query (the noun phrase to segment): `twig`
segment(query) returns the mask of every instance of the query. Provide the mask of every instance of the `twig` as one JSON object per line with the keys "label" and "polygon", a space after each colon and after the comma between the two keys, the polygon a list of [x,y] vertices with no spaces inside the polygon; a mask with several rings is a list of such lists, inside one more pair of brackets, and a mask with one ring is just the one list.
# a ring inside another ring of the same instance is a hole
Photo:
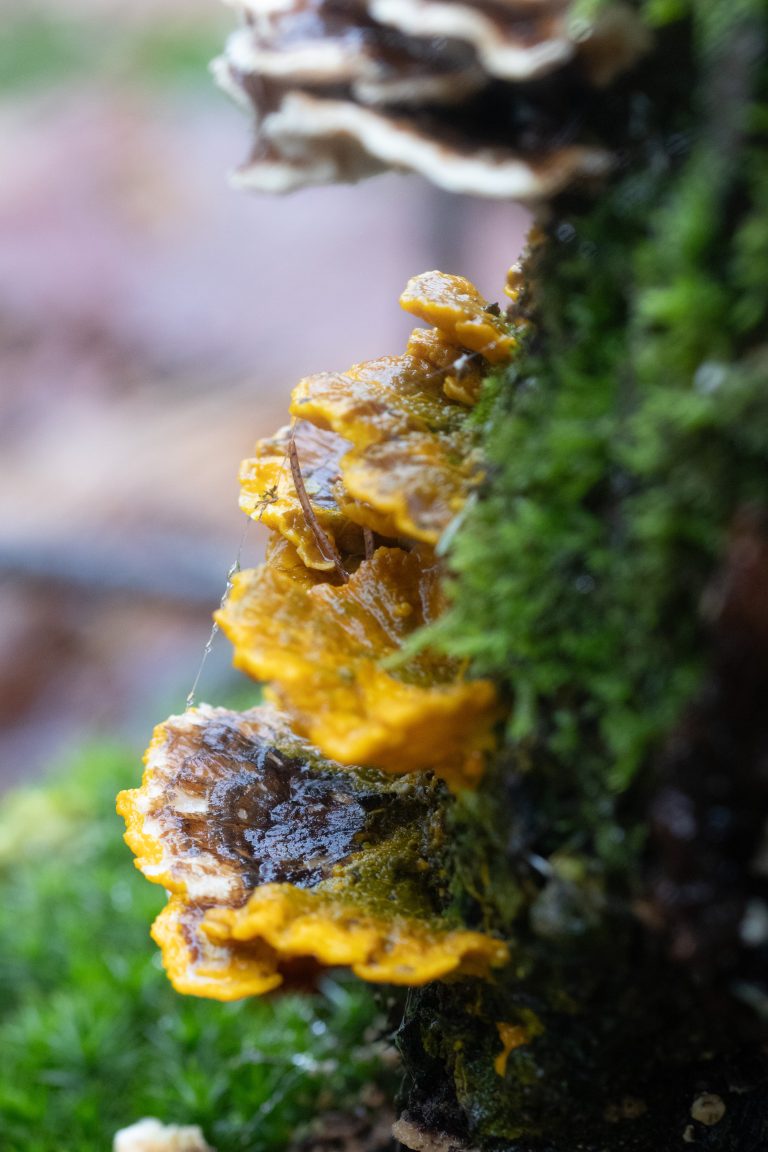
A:
{"label": "twig", "polygon": [[344,567],[339,553],[332,539],[324,530],[320,524],[307,494],[301,472],[295,440],[295,426],[291,428],[288,443],[288,452],[292,476],[295,488],[302,510],[319,549],[324,558],[332,562],[339,577],[346,584],[349,580],[349,576]]}

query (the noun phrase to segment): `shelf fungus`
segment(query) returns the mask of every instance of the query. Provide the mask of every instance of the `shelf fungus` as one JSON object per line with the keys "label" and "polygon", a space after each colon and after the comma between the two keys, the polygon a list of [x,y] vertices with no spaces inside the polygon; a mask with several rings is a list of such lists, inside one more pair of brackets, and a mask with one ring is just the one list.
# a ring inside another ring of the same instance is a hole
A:
{"label": "shelf fungus", "polygon": [[327,760],[293,732],[278,711],[262,706],[241,714],[203,706],[159,725],[148,751],[142,787],[121,793],[117,805],[127,824],[126,838],[144,875],[169,889],[170,900],[152,928],[170,978],[179,991],[222,1000],[262,994],[283,985],[310,985],[322,967],[345,965],[365,980],[413,985],[456,976],[483,975],[507,961],[507,946],[492,937],[449,923],[439,914],[441,875],[437,862],[443,837],[440,788],[431,776],[396,780],[373,770],[347,770]]}
{"label": "shelf fungus", "polygon": [[493,745],[492,727],[499,714],[494,689],[488,681],[465,679],[455,662],[425,650],[387,670],[381,662],[397,657],[406,639],[438,616],[443,603],[435,557],[397,548],[378,547],[370,560],[364,560],[344,585],[321,580],[309,588],[295,582],[292,572],[270,564],[235,575],[231,594],[216,619],[235,647],[235,663],[255,679],[271,682],[273,699],[292,717],[296,727],[328,755],[346,764],[369,764],[395,774],[431,770],[456,787],[474,785],[482,772],[483,756]]}
{"label": "shelf fungus", "polygon": [[474,403],[489,367],[512,357],[517,339],[501,316],[494,313],[474,286],[463,278],[434,271],[412,278],[401,298],[402,308],[437,327],[413,331],[405,355],[384,357],[354,366],[343,373],[320,373],[303,379],[292,393],[291,412],[295,420],[308,422],[343,439],[349,450],[337,456],[343,487],[335,486],[335,498],[350,519],[388,538],[404,537],[434,546],[481,477],[482,469],[466,419],[466,408]]}
{"label": "shelf fungus", "polygon": [[345,965],[366,980],[414,985],[453,976],[484,976],[508,956],[504,943],[443,919],[446,880],[439,864],[448,791],[476,786],[501,713],[492,683],[470,677],[462,664],[412,640],[446,608],[436,544],[482,474],[467,415],[492,364],[515,350],[509,327],[466,280],[430,273],[411,282],[403,303],[436,327],[413,332],[406,353],[355,366],[346,373],[309,376],[293,392],[293,423],[262,442],[241,468],[241,508],[271,531],[263,566],[236,574],[216,620],[234,645],[235,664],[265,685],[268,705],[238,714],[203,706],[160,725],[149,748],[142,788],[121,793],[118,806],[127,823],[126,839],[146,877],[166,887],[171,899],[152,929],[171,979],[178,990],[225,1000],[268,992],[284,983],[310,982],[323,965]]}
{"label": "shelf fungus", "polygon": [[471,282],[461,277],[433,271],[414,276],[409,282],[400,298],[401,306],[408,312],[429,323],[435,324],[438,330],[448,339],[463,347],[481,355],[492,364],[502,363],[509,359],[515,345],[515,339],[499,314],[489,309],[488,303]]}
{"label": "shelf fungus", "polygon": [[[477,783],[499,711],[492,684],[468,678],[458,663],[424,649],[402,660],[403,644],[439,616],[445,604],[434,546],[483,475],[466,412],[490,366],[513,355],[516,339],[509,326],[466,279],[433,271],[411,279],[401,300],[404,307],[437,327],[413,332],[407,353],[356,365],[343,373],[322,373],[303,379],[292,393],[294,427],[258,444],[255,457],[243,463],[241,506],[283,538],[281,549],[271,548],[264,566],[238,574],[217,621],[234,645],[236,664],[251,676],[270,685],[271,696],[291,717],[297,731],[312,740],[323,753],[347,765],[366,764],[397,774],[432,770],[456,789]],[[465,390],[459,400],[449,394],[461,385]]]}
{"label": "shelf fungus", "polygon": [[344,487],[336,491],[347,517],[388,538],[405,537],[433,545],[464,503],[468,491],[481,479],[481,469],[461,404],[446,402],[442,373],[427,361],[405,354],[355,366],[343,374],[324,373],[303,379],[294,391],[290,410],[295,418],[332,431],[349,442],[349,449],[339,461]]}
{"label": "shelf fungus", "polygon": [[611,166],[607,152],[586,135],[581,139],[578,106],[594,100],[594,92],[631,67],[648,46],[646,32],[629,4],[604,4],[594,21],[585,20],[570,0],[356,0],[231,0],[243,19],[213,69],[222,87],[254,112],[255,144],[251,157],[234,178],[239,185],[267,191],[285,191],[308,184],[356,180],[390,167],[417,172],[450,191],[535,201],[555,194],[575,180],[601,178]]}

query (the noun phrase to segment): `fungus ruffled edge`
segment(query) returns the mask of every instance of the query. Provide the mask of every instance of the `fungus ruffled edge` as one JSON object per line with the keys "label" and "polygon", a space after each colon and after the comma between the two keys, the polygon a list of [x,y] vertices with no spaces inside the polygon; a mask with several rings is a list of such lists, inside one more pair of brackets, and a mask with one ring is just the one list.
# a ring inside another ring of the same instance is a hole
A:
{"label": "fungus ruffled edge", "polygon": [[[398,782],[376,773],[355,774],[321,758],[310,745],[293,734],[282,715],[265,705],[242,714],[203,706],[159,725],[149,748],[142,787],[121,793],[117,805],[127,824],[126,837],[146,878],[167,888],[171,898],[151,929],[170,979],[178,991],[224,1001],[265,994],[281,986],[310,985],[323,967],[344,965],[367,981],[413,985],[459,976],[486,976],[509,958],[506,944],[490,936],[461,928],[440,915],[428,879],[439,880],[433,861],[442,837],[439,799],[433,785],[413,779]],[[295,839],[311,859],[298,882],[258,882],[262,865],[269,876],[289,873],[293,861],[267,860],[263,836],[258,847],[248,834],[266,829],[282,847]],[[295,785],[276,797],[269,789],[269,773],[290,774]],[[320,815],[296,838],[297,824],[313,809]],[[205,772],[206,756],[216,761],[212,773]]]}
{"label": "fungus ruffled edge", "polygon": [[[516,338],[468,281],[433,272],[409,282],[402,305],[437,327],[413,332],[406,355],[359,365],[342,375],[307,378],[294,393],[294,407],[314,428],[289,427],[261,445],[241,470],[244,510],[272,529],[265,565],[237,575],[217,620],[235,645],[235,662],[255,678],[269,681],[266,707],[239,714],[200,706],[159,726],[147,753],[143,786],[120,794],[117,807],[127,822],[126,838],[144,875],[169,889],[170,901],[152,928],[170,978],[179,991],[224,1000],[267,993],[284,984],[311,983],[323,965],[345,965],[366,981],[413,985],[462,976],[487,976],[510,957],[505,942],[445,920],[439,908],[439,840],[424,841],[441,823],[435,776],[456,790],[477,785],[500,711],[492,683],[468,678],[461,665],[423,649],[403,660],[402,645],[443,610],[440,563],[433,547],[482,475],[465,418],[491,365],[512,355]],[[297,838],[302,851],[318,855],[299,864],[269,859],[270,844],[290,843],[304,808],[292,791],[298,761],[323,791],[318,827]],[[371,774],[406,823],[397,830],[365,831],[356,794]],[[457,481],[448,499],[436,484],[432,465],[449,443]],[[250,797],[239,809],[226,809],[231,788]],[[270,758],[275,777],[257,778]]]}

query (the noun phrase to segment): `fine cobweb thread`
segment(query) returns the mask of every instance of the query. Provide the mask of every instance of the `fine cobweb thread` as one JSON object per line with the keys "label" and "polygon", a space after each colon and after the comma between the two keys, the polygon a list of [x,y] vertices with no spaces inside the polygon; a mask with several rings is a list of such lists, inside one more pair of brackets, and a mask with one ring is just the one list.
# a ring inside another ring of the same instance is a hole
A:
{"label": "fine cobweb thread", "polygon": [[[220,630],[218,623],[214,620],[207,640],[204,646],[199,665],[192,685],[185,702],[185,711],[196,707],[196,696],[198,687],[207,662],[211,654],[215,639]],[[219,603],[219,608],[223,608],[232,588],[235,575],[241,571],[241,561],[242,555],[252,520],[248,518],[240,541],[235,560],[227,571],[225,587]]]}

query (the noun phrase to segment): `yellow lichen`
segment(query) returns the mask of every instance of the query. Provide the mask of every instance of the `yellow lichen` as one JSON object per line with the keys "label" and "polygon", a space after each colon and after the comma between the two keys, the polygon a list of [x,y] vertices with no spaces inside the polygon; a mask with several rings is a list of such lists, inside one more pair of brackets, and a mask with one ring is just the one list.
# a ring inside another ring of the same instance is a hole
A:
{"label": "yellow lichen", "polygon": [[454,661],[424,651],[398,668],[384,671],[381,661],[398,653],[405,639],[438,615],[443,603],[434,558],[394,548],[379,548],[342,586],[323,581],[309,588],[296,584],[289,574],[269,567],[237,574],[227,602],[216,619],[235,647],[235,663],[257,679],[271,682],[273,698],[293,717],[297,729],[328,756],[347,764],[367,764],[395,773],[432,770],[454,786],[472,785],[481,773],[483,754],[491,745],[491,728],[496,717],[495,691],[488,681],[466,679]]}
{"label": "yellow lichen", "polygon": [[411,278],[400,300],[401,306],[408,312],[435,326],[450,340],[481,355],[490,363],[497,364],[509,359],[515,347],[515,338],[509,333],[502,317],[490,311],[488,303],[471,283],[464,278],[432,270]]}

